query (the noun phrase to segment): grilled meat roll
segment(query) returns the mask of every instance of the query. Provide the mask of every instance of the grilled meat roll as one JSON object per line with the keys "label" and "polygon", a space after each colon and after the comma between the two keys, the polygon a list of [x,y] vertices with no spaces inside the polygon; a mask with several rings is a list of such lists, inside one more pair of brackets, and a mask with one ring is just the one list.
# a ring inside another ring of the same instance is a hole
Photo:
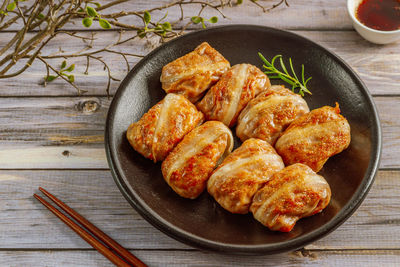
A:
{"label": "grilled meat roll", "polygon": [[207,185],[208,191],[222,207],[231,212],[243,214],[248,213],[253,196],[269,179],[272,174],[284,168],[283,162],[281,158],[276,152],[273,147],[266,142],[258,139],[248,139],[242,145],[229,155],[225,159],[222,163],[213,173],[209,179]]}
{"label": "grilled meat roll", "polygon": [[215,167],[232,151],[233,145],[233,137],[230,129],[220,122],[216,121],[208,121],[194,129],[184,137],[182,141],[178,144],[162,163],[162,172],[165,180],[177,194],[183,197],[193,199],[198,197],[204,190],[208,179]]}
{"label": "grilled meat roll", "polygon": [[203,122],[204,115],[196,109],[196,107],[183,96],[175,94],[167,94],[165,98],[152,107],[148,112],[144,114],[140,120],[131,124],[127,131],[127,138],[129,142],[134,149],[145,157],[155,161],[163,161],[170,151],[181,141],[184,136],[194,128]]}
{"label": "grilled meat roll", "polygon": [[310,168],[303,164],[298,163],[287,167],[273,175],[270,179],[254,196],[250,209],[253,214],[254,218],[273,231],[290,232],[299,219],[313,215],[320,212],[329,204],[331,196],[331,191],[329,185],[323,177],[317,174]]}

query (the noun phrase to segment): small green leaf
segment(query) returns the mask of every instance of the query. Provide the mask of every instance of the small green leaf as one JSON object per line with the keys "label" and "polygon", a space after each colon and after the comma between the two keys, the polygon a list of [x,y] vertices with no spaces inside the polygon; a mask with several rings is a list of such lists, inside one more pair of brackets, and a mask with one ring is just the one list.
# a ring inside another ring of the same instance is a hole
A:
{"label": "small green leaf", "polygon": [[64,60],[61,65],[61,69],[64,69],[65,68],[67,64],[66,60]]}
{"label": "small green leaf", "polygon": [[101,4],[97,2],[93,2],[94,6],[95,4],[97,8],[101,7]]}
{"label": "small green leaf", "polygon": [[144,38],[146,36],[146,32],[143,30],[139,30],[138,29],[137,34],[140,38]]}
{"label": "small green leaf", "polygon": [[201,22],[203,30],[204,29],[206,29],[206,26],[203,19]]}
{"label": "small green leaf", "polygon": [[51,75],[50,75],[46,77],[45,76],[45,80],[48,82],[51,82],[52,81],[56,78],[58,77]]}
{"label": "small green leaf", "polygon": [[0,10],[0,15],[4,15],[7,16],[8,14],[8,13],[2,10]]}
{"label": "small green leaf", "polygon": [[73,83],[75,79],[74,80],[74,75],[70,75],[69,74],[68,79],[71,83]]}
{"label": "small green leaf", "polygon": [[66,70],[65,68],[65,71],[70,72],[74,70],[75,66],[75,64],[70,65]]}
{"label": "small green leaf", "polygon": [[162,25],[164,29],[170,31],[168,30],[172,30],[172,27],[170,23],[168,22],[164,22]]}
{"label": "small green leaf", "polygon": [[164,31],[163,27],[160,25],[158,25],[153,29],[157,32]]}
{"label": "small green leaf", "polygon": [[40,13],[37,17],[38,19],[42,19],[46,17],[45,16],[43,13]]}
{"label": "small green leaf", "polygon": [[143,19],[146,25],[150,23],[151,19],[151,16],[149,12],[147,11],[145,11],[144,14]]}
{"label": "small green leaf", "polygon": [[92,25],[93,19],[92,17],[87,17],[82,20],[82,24],[86,27],[90,27]]}
{"label": "small green leaf", "polygon": [[110,22],[104,19],[99,19],[99,25],[104,29],[109,29],[111,28],[111,24],[109,23]]}
{"label": "small green leaf", "polygon": [[86,13],[91,17],[96,17],[98,16],[97,12],[93,7],[87,6],[86,9]]}
{"label": "small green leaf", "polygon": [[243,0],[237,0],[237,5],[239,5],[243,3]]}
{"label": "small green leaf", "polygon": [[14,1],[12,2],[9,4],[8,4],[6,9],[8,10],[6,11],[13,11],[16,7],[16,2]]}
{"label": "small green leaf", "polygon": [[203,21],[203,18],[198,16],[193,16],[191,19],[191,21],[195,24],[197,24]]}
{"label": "small green leaf", "polygon": [[218,21],[218,17],[214,17],[216,16],[212,17],[209,19],[210,24],[211,23],[217,23]]}

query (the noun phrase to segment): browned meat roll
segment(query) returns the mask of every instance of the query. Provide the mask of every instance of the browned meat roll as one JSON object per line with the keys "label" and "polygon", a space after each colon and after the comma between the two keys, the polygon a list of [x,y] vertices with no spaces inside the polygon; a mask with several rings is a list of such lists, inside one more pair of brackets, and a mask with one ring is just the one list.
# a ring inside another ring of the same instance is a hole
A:
{"label": "browned meat roll", "polygon": [[266,141],[272,145],[274,145],[281,132],[294,120],[298,117],[309,112],[308,106],[304,99],[299,95],[294,93],[283,86],[273,86],[268,90],[261,93],[249,102],[244,110],[240,113],[236,130],[237,136],[243,141],[249,138],[258,138]]}
{"label": "browned meat roll", "polygon": [[302,163],[307,165],[317,172],[321,169],[329,157],[339,153],[348,147],[351,139],[350,132],[350,126],[346,119],[340,113],[339,105],[337,103],[335,107],[325,106],[311,111],[311,112],[302,116],[291,123],[276,143],[275,147],[277,151],[282,157],[286,165],[290,165],[296,163]]}
{"label": "browned meat roll", "polygon": [[299,219],[313,215],[320,212],[329,204],[331,196],[331,191],[329,185],[323,177],[315,173],[312,169],[305,165],[299,163],[287,167],[273,175],[270,179],[254,196],[250,209],[256,219],[271,230],[276,231],[287,232],[291,231]]}
{"label": "browned meat roll", "polygon": [[261,70],[254,66],[249,64],[238,64],[229,69],[213,87],[209,90],[205,96],[196,106],[205,114],[206,120],[217,120],[222,122],[229,127],[235,126],[239,114],[249,101],[261,92],[261,91],[266,90],[270,87],[270,82],[268,78]]}
{"label": "browned meat roll", "polygon": [[229,69],[230,64],[218,51],[212,48],[206,41],[195,48],[195,50],[171,62],[163,67],[160,79],[163,89],[168,93],[174,93],[181,94],[188,98],[193,103],[202,97],[204,92],[219,80],[220,76]]}
{"label": "browned meat roll", "polygon": [[273,147],[266,142],[258,139],[248,139],[242,145],[229,155],[213,173],[209,179],[207,185],[208,191],[223,208],[233,213],[239,213],[243,214],[248,213],[253,196],[269,179],[272,174],[284,168],[283,162],[281,158],[275,151]]}
{"label": "browned meat roll", "polygon": [[142,117],[139,121],[131,124],[127,131],[127,138],[134,149],[145,157],[155,161],[153,162],[164,160],[168,154],[182,139],[184,135],[203,122],[204,117],[202,113],[197,110],[196,107],[183,96],[175,94],[167,94],[164,99],[159,102],[155,105],[146,113]]}
{"label": "browned meat roll", "polygon": [[184,138],[173,150],[167,157],[162,164],[162,172],[165,180],[176,193],[183,197],[193,199],[199,196],[204,191],[208,179],[215,167],[232,151],[233,145],[233,137],[230,129],[220,122],[216,121],[208,121],[190,132]]}

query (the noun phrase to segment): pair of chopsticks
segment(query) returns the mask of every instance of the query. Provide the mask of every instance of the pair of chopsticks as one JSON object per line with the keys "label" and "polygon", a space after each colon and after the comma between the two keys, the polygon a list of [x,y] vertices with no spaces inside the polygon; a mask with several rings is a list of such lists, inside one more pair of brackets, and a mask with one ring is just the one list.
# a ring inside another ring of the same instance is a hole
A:
{"label": "pair of chopsticks", "polygon": [[128,266],[147,267],[147,265],[142,262],[119,244],[71,208],[57,198],[41,187],[39,187],[39,190],[76,221],[84,227],[82,227],[65,215],[51,204],[35,193],[33,196],[43,204],[47,208],[81,237],[94,248],[102,254],[117,266]]}

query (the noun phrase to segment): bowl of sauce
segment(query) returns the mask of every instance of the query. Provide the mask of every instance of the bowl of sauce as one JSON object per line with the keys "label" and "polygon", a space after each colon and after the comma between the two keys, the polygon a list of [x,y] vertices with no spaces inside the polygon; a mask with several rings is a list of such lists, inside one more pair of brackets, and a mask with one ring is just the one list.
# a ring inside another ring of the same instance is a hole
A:
{"label": "bowl of sauce", "polygon": [[394,42],[400,39],[400,0],[348,0],[348,11],[351,18],[352,18],[354,27],[361,36],[372,43],[383,44]]}

